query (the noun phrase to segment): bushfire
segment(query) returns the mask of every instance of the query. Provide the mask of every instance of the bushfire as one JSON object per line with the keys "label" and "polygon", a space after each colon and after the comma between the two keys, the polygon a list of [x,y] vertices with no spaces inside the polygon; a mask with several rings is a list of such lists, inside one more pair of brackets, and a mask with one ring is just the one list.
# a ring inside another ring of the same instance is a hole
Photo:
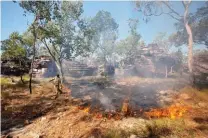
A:
{"label": "bushfire", "polygon": [[151,118],[155,118],[168,117],[172,119],[179,118],[177,117],[182,117],[188,110],[189,108],[184,106],[180,106],[172,105],[166,108],[156,109],[152,109],[149,111],[144,113],[146,117]]}
{"label": "bushfire", "polygon": [[79,111],[80,110],[83,110],[84,112],[92,114],[94,117],[99,119],[104,118],[111,119],[120,120],[125,117],[138,117],[153,118],[157,118],[168,117],[172,119],[179,118],[181,117],[187,112],[189,108],[184,106],[171,105],[171,106],[164,108],[160,108],[150,109],[149,111],[141,109],[135,109],[131,108],[128,100],[124,100],[124,101],[120,109],[109,111],[103,110],[99,110],[102,108],[94,107],[93,107],[88,104],[84,104],[88,106],[78,106]]}

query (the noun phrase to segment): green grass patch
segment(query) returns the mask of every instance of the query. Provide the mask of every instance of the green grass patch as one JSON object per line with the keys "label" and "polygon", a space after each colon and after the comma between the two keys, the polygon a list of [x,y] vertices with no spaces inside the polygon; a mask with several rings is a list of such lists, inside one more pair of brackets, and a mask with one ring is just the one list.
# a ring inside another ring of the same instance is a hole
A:
{"label": "green grass patch", "polygon": [[6,85],[11,83],[11,80],[9,78],[1,77],[1,85]]}
{"label": "green grass patch", "polygon": [[24,81],[29,81],[30,79],[29,75],[27,75],[29,74],[25,75],[22,77]]}

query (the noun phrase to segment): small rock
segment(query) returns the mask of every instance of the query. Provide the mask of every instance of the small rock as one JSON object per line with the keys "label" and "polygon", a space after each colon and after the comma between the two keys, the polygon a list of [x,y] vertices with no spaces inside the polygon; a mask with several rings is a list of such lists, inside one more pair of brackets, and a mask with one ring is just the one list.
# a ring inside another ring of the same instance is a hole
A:
{"label": "small rock", "polygon": [[26,125],[28,125],[30,123],[29,120],[25,120],[24,123]]}
{"label": "small rock", "polygon": [[53,116],[49,117],[49,120],[52,120],[58,118],[56,116]]}
{"label": "small rock", "polygon": [[132,134],[129,138],[138,138],[137,135]]}
{"label": "small rock", "polygon": [[169,94],[167,93],[162,94],[165,96],[166,96]]}
{"label": "small rock", "polygon": [[167,98],[164,99],[165,102],[172,102],[172,98],[167,97]]}
{"label": "small rock", "polygon": [[83,99],[78,98],[74,98],[73,100],[72,98],[72,103],[77,104],[83,101],[81,100]]}
{"label": "small rock", "polygon": [[63,112],[67,110],[64,108],[58,108],[57,111],[59,112]]}
{"label": "small rock", "polygon": [[43,135],[37,134],[39,133],[31,132],[28,134],[34,138],[43,138]]}
{"label": "small rock", "polygon": [[199,102],[198,105],[201,107],[207,107],[207,104],[203,102]]}
{"label": "small rock", "polygon": [[83,99],[84,101],[88,101],[92,99],[90,96],[91,95],[86,95],[88,96],[84,96]]}
{"label": "small rock", "polygon": [[159,91],[159,93],[163,95],[163,94],[167,92],[163,91]]}
{"label": "small rock", "polygon": [[46,117],[42,117],[41,120],[42,121],[46,120]]}
{"label": "small rock", "polygon": [[180,95],[181,98],[185,100],[187,100],[191,98],[188,94],[183,93],[183,94]]}

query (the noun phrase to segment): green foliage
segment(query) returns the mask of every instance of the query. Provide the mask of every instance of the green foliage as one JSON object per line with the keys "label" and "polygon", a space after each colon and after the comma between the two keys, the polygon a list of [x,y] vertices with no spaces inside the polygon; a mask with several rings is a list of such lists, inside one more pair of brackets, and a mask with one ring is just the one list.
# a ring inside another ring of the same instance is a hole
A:
{"label": "green foliage", "polygon": [[136,36],[131,35],[125,39],[120,41],[120,42],[117,43],[116,48],[116,53],[120,56],[121,56],[123,60],[124,60],[128,63],[130,63],[134,62],[135,59],[139,54],[140,45],[141,47],[142,43],[138,40],[141,39]]}
{"label": "green foliage", "polygon": [[130,31],[130,35],[125,39],[120,41],[120,42],[117,43],[116,48],[116,53],[123,58],[121,59],[126,61],[124,62],[130,63],[128,64],[134,63],[134,61],[139,54],[140,52],[139,53],[140,46],[143,46],[144,44],[145,43],[140,40],[141,39],[141,35],[137,33],[137,27],[138,21],[136,20],[131,19],[129,22]]}
{"label": "green foliage", "polygon": [[65,59],[69,59],[72,57],[80,55],[85,54],[90,50],[89,45],[91,36],[91,32],[86,21],[80,18],[83,11],[83,6],[82,2],[78,1],[65,1],[61,2],[53,1],[25,1],[20,3],[20,6],[27,12],[34,14],[36,21],[32,24],[31,29],[33,25],[35,26],[38,39],[46,46],[48,51],[55,61]]}
{"label": "green foliage", "polygon": [[104,62],[106,62],[112,58],[112,55],[114,51],[115,42],[117,38],[117,33],[118,25],[113,18],[112,18],[110,13],[106,11],[99,11],[94,18],[91,19],[90,27],[94,30],[94,34],[92,37],[92,43],[93,49],[99,58],[103,59]]}
{"label": "green foliage", "polygon": [[25,10],[25,15],[26,17],[26,12],[28,12],[34,14],[35,16],[36,17],[41,20],[46,22],[50,21],[55,18],[59,16],[59,3],[61,2],[55,1],[22,1],[18,4]]}
{"label": "green foliage", "polygon": [[[194,14],[190,14],[189,16],[190,18],[189,22],[192,29],[193,37],[193,39],[194,43],[206,45],[208,48],[208,33],[207,35],[208,29],[207,25],[208,23],[208,2],[206,2],[204,6],[198,9],[197,10]],[[180,22],[175,23],[176,28],[178,31],[170,36],[170,42],[172,42],[172,44],[176,46],[180,46],[184,44],[187,44],[188,35],[187,35],[183,20],[178,21]]]}
{"label": "green foliage", "polygon": [[26,51],[23,46],[22,40],[22,36],[18,35],[20,34],[16,32],[14,32],[10,35],[9,39],[2,41],[2,45],[1,47],[3,51],[2,56],[2,58],[8,58],[6,59],[12,58],[16,58],[25,57],[26,55]]}
{"label": "green foliage", "polygon": [[207,27],[208,23],[208,2],[206,2],[204,6],[204,7],[199,8],[195,14],[194,14],[192,18],[194,18],[193,21],[194,19],[193,28],[192,26],[193,30],[193,31],[195,35],[194,36],[194,41],[197,43],[206,45],[208,49],[208,25]]}
{"label": "green foliage", "polygon": [[[92,32],[86,20],[81,18],[81,14],[83,13],[83,5],[81,1],[61,1],[63,2],[57,1],[23,1],[19,4],[25,11],[26,14],[28,12],[34,14],[34,20],[29,29],[30,33],[33,34],[34,39],[33,40],[33,46],[37,42],[44,45],[45,48],[40,48],[36,50],[47,50],[48,52],[55,62],[61,76],[62,80],[64,79],[63,74],[62,63],[63,59],[70,59],[77,56],[85,56],[89,53],[92,35]],[[43,52],[37,52],[38,54]]]}
{"label": "green foliage", "polygon": [[29,79],[29,75],[25,75],[21,77],[23,78],[22,79],[27,82],[28,80],[29,82],[30,77]]}
{"label": "green foliage", "polygon": [[171,47],[171,45],[167,36],[166,32],[162,32],[158,33],[153,41],[153,43],[155,43],[164,50],[165,53],[168,53]]}
{"label": "green foliage", "polygon": [[110,31],[110,30],[115,31],[117,31],[118,25],[116,22],[111,16],[110,12],[106,11],[102,11],[104,10],[100,11],[96,14],[96,15],[91,21],[91,25],[96,31],[96,33]]}

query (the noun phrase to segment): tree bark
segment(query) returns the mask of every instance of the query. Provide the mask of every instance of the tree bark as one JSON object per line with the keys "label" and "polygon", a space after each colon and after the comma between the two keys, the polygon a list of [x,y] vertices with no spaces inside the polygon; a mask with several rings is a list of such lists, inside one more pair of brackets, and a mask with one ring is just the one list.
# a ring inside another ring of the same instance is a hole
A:
{"label": "tree bark", "polygon": [[165,69],[166,73],[165,74],[165,78],[167,78],[168,74],[168,69],[166,64]]}
{"label": "tree bark", "polygon": [[186,29],[188,36],[188,64],[189,72],[192,73],[193,69],[192,65],[193,63],[193,39],[192,30],[188,22],[188,9],[191,2],[191,1],[192,0],[188,1],[188,3],[183,2],[185,10],[184,15],[184,25]]}
{"label": "tree bark", "polygon": [[57,67],[61,80],[61,83],[63,83],[65,79],[62,67],[61,61],[55,61],[55,63]]}
{"label": "tree bark", "polygon": [[35,42],[34,40],[33,51],[33,56],[31,64],[29,76],[30,76],[29,85],[30,94],[32,94],[32,77],[33,71],[33,67],[35,56]]}
{"label": "tree bark", "polygon": [[173,73],[173,69],[172,71],[173,66],[171,66],[171,70],[170,73]]}
{"label": "tree bark", "polygon": [[62,83],[66,80],[65,79],[62,67],[62,63],[60,59],[60,58],[55,57],[55,56],[51,51],[48,45],[47,44],[45,39],[42,40],[42,41],[46,47],[49,53],[53,59],[53,60],[55,63],[59,73],[61,79],[61,83]]}

